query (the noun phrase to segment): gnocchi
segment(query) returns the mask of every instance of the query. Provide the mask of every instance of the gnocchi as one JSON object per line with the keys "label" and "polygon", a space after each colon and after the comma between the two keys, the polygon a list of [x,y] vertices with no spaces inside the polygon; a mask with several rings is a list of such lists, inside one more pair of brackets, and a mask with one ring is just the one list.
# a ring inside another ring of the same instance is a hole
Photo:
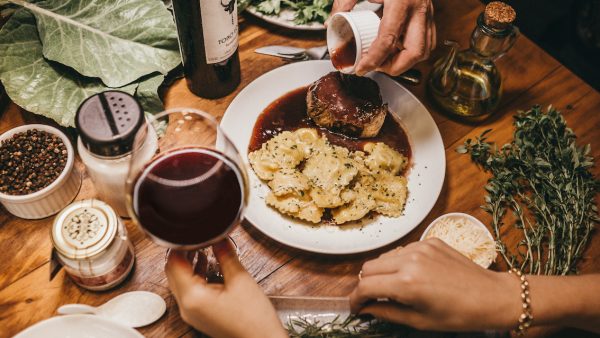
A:
{"label": "gnocchi", "polygon": [[330,210],[333,222],[339,224],[359,220],[373,211],[386,216],[397,217],[402,214],[408,193],[406,177],[399,176],[408,164],[407,158],[384,143],[366,143],[362,151],[351,151],[346,148],[330,144],[316,129],[303,128],[292,132],[288,131],[283,132],[264,143],[259,150],[252,152],[248,155],[251,166],[258,177],[267,183],[270,189],[265,203],[284,214],[313,223],[320,223],[326,210]]}

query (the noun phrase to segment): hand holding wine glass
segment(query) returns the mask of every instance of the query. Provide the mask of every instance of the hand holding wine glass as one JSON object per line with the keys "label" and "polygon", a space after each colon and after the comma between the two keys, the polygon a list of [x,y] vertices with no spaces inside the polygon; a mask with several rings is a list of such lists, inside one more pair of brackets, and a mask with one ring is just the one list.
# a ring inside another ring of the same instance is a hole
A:
{"label": "hand holding wine glass", "polygon": [[[237,257],[232,243],[228,240],[223,240],[212,247],[224,276],[224,284],[211,284],[206,282],[204,276],[198,275],[196,271],[203,271],[205,267],[193,267],[188,255],[184,252],[178,251],[171,251],[165,268],[169,285],[178,303],[181,316],[185,322],[197,329],[213,337],[281,337],[287,337],[272,305],[261,289],[240,263]],[[198,262],[206,262],[199,257]]]}

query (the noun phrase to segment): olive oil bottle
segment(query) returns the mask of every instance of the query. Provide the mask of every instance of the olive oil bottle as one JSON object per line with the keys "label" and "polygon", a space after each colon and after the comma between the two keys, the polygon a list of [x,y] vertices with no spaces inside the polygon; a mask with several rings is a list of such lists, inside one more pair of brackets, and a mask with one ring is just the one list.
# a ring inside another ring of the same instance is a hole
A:
{"label": "olive oil bottle", "polygon": [[451,41],[444,41],[450,48],[449,54],[436,62],[428,82],[429,91],[434,101],[444,110],[454,116],[473,121],[482,120],[490,116],[498,106],[502,95],[502,83],[501,76],[494,62],[508,51],[514,43],[519,33],[517,27],[513,25],[516,15],[515,11],[507,4],[500,2],[492,2],[487,5],[485,10],[478,18],[476,27],[471,35],[470,48],[462,51],[458,51],[458,43]]}

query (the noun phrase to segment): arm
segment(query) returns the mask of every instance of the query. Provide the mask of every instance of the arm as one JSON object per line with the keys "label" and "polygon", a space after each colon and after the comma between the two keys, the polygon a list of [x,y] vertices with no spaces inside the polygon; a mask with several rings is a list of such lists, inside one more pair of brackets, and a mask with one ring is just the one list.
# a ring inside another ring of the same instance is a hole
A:
{"label": "arm", "polygon": [[[423,329],[464,331],[493,329],[506,330],[514,329],[521,314],[520,283],[516,277],[507,273],[489,271],[480,267],[438,239],[431,239],[426,241],[413,243],[405,248],[394,250],[364,264],[362,278],[350,296],[353,312],[372,314],[377,317]],[[528,276],[534,325],[562,325],[600,332],[600,275],[566,277]],[[392,302],[372,302],[378,298],[389,298]]]}
{"label": "arm", "polygon": [[576,276],[529,276],[532,310],[534,314],[533,325],[556,325],[577,328],[600,333],[600,274],[591,274]]}

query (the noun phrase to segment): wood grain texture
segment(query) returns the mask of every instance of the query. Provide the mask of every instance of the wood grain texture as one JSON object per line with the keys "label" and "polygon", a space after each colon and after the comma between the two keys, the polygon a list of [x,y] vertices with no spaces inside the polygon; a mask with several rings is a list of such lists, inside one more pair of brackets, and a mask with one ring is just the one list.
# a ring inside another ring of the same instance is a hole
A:
{"label": "wood grain texture", "polygon": [[[247,222],[239,226],[232,235],[239,247],[241,261],[268,294],[289,295],[340,296],[347,295],[357,282],[356,275],[364,262],[391,248],[418,240],[423,230],[433,219],[446,212],[468,212],[488,224],[491,218],[479,208],[483,201],[483,189],[488,177],[464,155],[458,154],[453,150],[467,138],[477,136],[485,129],[494,128],[489,138],[502,144],[510,140],[512,133],[512,117],[517,109],[528,109],[534,104],[553,104],[563,112],[569,124],[577,134],[580,144],[591,143],[594,157],[600,158],[600,95],[525,37],[521,36],[513,48],[498,64],[504,80],[504,96],[500,109],[491,120],[475,125],[458,122],[441,113],[428,102],[424,84],[408,87],[427,107],[438,125],[446,147],[447,169],[445,182],[437,203],[422,224],[402,239],[382,249],[359,255],[336,256],[312,254],[289,248],[265,236]],[[136,267],[131,276],[118,288],[105,292],[92,292],[79,288],[61,272],[52,282],[48,281],[48,257],[51,247],[49,234],[52,218],[34,221],[18,219],[1,208],[0,213],[0,337],[9,337],[38,321],[51,317],[61,304],[80,302],[97,305],[121,293],[132,290],[150,290],[166,298],[168,306],[165,316],[154,324],[139,330],[148,337],[193,337],[197,336],[179,317],[176,304],[169,291],[163,269],[165,250],[150,242],[134,224],[126,220],[126,225],[136,250]],[[204,110],[220,118],[235,95],[258,76],[285,63],[278,59],[253,53],[254,49],[265,45],[280,44],[308,47],[324,44],[324,34],[291,31],[270,25],[249,16],[240,21],[240,55],[242,67],[242,83],[234,93],[217,100],[202,99],[190,93],[183,80],[176,81],[166,92],[164,99],[167,108],[185,106]],[[454,39],[464,47],[468,46],[469,35],[483,6],[476,0],[435,2],[439,46],[444,39]],[[0,116],[0,132],[25,123],[53,123],[45,119],[20,110],[16,105],[10,104]],[[581,272],[600,272],[600,240],[597,231],[580,264]],[[447,51],[441,45],[427,61],[417,65],[426,79],[434,60]],[[87,174],[77,200],[96,196],[93,185]],[[504,233],[511,242],[518,242],[518,233],[508,227]],[[501,270],[506,268],[499,260],[492,268]],[[538,335],[547,335],[550,331],[539,330]],[[593,172],[599,176],[600,169],[597,165]]]}

